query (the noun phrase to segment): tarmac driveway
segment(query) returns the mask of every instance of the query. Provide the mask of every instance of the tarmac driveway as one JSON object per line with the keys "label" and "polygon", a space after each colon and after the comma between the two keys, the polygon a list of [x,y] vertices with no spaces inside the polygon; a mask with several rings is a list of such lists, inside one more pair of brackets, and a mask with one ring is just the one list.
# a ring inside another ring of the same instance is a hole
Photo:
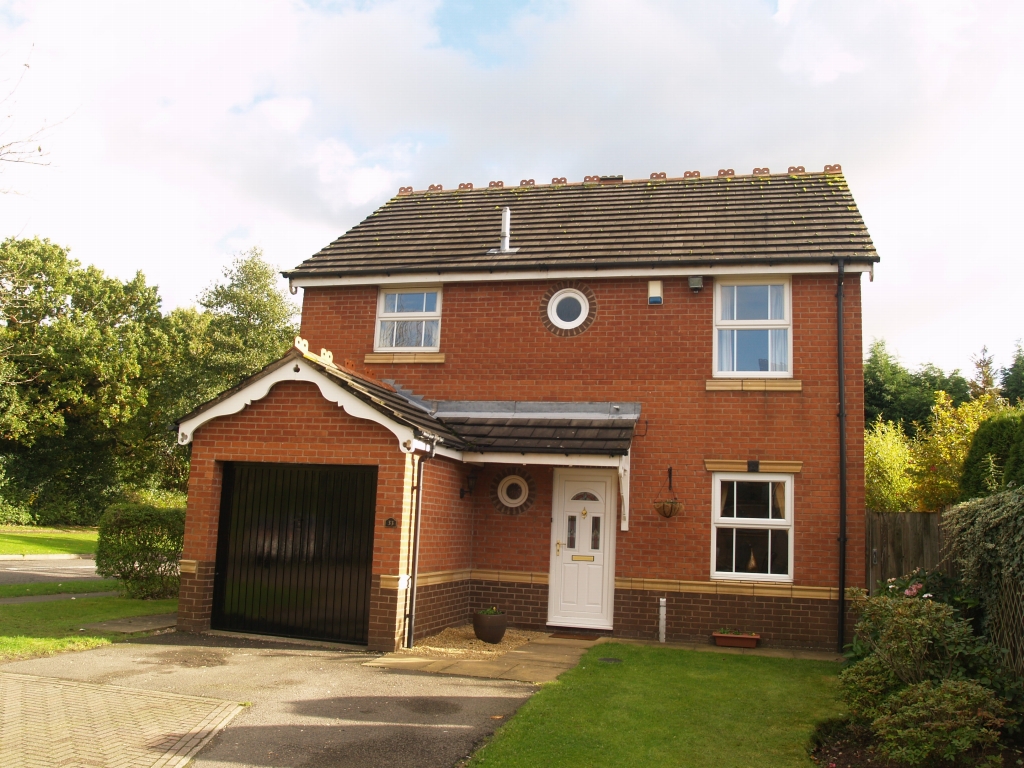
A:
{"label": "tarmac driveway", "polygon": [[471,752],[477,743],[501,724],[536,690],[532,685],[509,681],[448,677],[362,666],[377,655],[232,637],[182,635],[171,633],[87,651],[0,665],[2,672],[249,703],[200,753],[193,764],[199,768],[254,766],[295,767],[360,766],[451,766]]}

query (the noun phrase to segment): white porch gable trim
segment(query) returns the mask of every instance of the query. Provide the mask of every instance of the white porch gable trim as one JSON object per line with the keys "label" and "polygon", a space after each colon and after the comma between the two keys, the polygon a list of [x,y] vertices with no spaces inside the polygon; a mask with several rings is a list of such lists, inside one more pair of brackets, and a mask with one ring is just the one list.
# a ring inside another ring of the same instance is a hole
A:
{"label": "white porch gable trim", "polygon": [[398,440],[400,449],[404,454],[429,450],[429,445],[415,437],[412,429],[396,422],[364,403],[321,371],[303,359],[297,359],[252,382],[214,406],[180,423],[178,429],[178,444],[185,445],[192,441],[195,431],[212,420],[240,412],[254,402],[267,396],[275,385],[284,382],[306,382],[316,385],[325,399],[336,404],[352,417],[375,422],[392,432]]}
{"label": "white porch gable trim", "polygon": [[397,422],[362,401],[309,361],[314,360],[320,365],[333,365],[333,355],[324,350],[319,357],[308,351],[308,342],[297,337],[296,348],[304,354],[242,387],[224,400],[197,414],[180,422],[178,426],[178,443],[183,446],[192,442],[196,430],[212,420],[238,413],[251,404],[266,397],[275,385],[284,382],[306,382],[316,385],[325,399],[338,405],[350,416],[380,424],[395,435],[402,453],[430,453],[432,448],[436,454],[464,463],[492,464],[544,465],[571,468],[613,468],[618,470],[621,511],[621,530],[628,531],[629,513],[629,453],[623,456],[600,454],[570,454],[460,451],[429,443],[415,436],[413,429]]}

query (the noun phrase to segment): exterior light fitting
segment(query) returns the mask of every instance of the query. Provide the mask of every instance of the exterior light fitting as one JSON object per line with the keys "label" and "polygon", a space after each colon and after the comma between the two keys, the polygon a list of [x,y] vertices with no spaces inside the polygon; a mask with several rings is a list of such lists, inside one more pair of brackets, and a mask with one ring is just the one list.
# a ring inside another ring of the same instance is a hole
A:
{"label": "exterior light fitting", "polygon": [[703,276],[690,276],[688,281],[690,289],[696,294],[702,290],[703,286]]}

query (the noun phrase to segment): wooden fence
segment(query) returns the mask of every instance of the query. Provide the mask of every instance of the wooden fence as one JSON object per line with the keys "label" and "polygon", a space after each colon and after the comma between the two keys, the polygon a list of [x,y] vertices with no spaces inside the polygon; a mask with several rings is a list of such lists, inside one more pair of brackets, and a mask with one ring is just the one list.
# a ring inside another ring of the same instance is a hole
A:
{"label": "wooden fence", "polygon": [[940,525],[940,513],[881,513],[868,511],[866,520],[868,588],[871,594],[877,593],[877,582],[904,575],[919,567],[931,570],[943,563],[943,537]]}
{"label": "wooden fence", "polygon": [[[945,559],[944,540],[940,523],[941,513],[885,513],[867,512],[866,524],[868,585],[872,595],[878,592],[878,582],[904,575],[919,567],[930,570],[940,567],[949,573],[953,564]],[[1007,651],[1006,664],[1024,678],[1024,585],[1005,579],[994,600],[989,602],[987,613],[987,633],[996,644]]]}

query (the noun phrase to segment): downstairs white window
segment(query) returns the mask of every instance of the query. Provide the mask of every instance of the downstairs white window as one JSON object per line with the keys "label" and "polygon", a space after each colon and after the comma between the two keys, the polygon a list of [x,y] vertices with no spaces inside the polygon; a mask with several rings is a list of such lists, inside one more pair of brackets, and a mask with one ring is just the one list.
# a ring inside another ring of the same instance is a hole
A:
{"label": "downstairs white window", "polygon": [[400,351],[437,352],[439,347],[441,312],[441,287],[416,287],[399,289],[389,288],[380,290],[378,304],[375,351]]}
{"label": "downstairs white window", "polygon": [[713,481],[712,578],[721,579],[791,581],[793,570],[793,476],[753,473],[714,473]]}

